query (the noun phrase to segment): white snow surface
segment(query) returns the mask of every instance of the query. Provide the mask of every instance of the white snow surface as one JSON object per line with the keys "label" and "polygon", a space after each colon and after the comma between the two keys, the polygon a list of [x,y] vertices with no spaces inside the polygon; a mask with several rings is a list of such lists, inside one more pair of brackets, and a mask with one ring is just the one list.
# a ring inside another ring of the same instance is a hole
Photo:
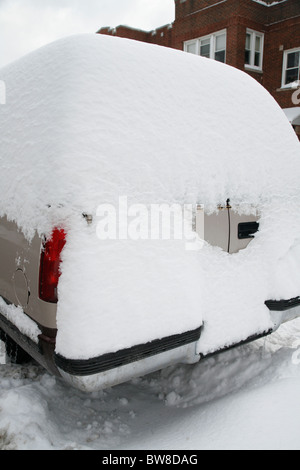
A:
{"label": "white snow surface", "polygon": [[[118,38],[99,35],[81,35],[64,39],[42,48],[0,71],[0,79],[6,81],[6,105],[0,107],[0,212],[16,222],[30,240],[35,231],[48,234],[53,226],[63,226],[67,232],[67,242],[64,250],[59,287],[57,352],[69,358],[88,358],[204,326],[199,352],[209,352],[269,329],[271,325],[268,309],[264,305],[265,300],[297,297],[300,292],[300,182],[299,143],[283,112],[269,94],[250,76],[226,65],[179,51]],[[186,252],[184,240],[122,240],[100,241],[96,234],[98,205],[104,203],[117,204],[121,196],[127,196],[129,203],[203,204],[210,210],[229,198],[234,207],[254,205],[261,211],[260,231],[248,249],[232,256],[206,245],[200,251]],[[81,216],[82,212],[94,215],[94,223],[88,226]]]}
{"label": "white snow surface", "polygon": [[218,355],[191,366],[172,366],[165,370],[104,391],[87,394],[68,387],[62,380],[52,377],[34,363],[20,367],[9,363],[0,366],[0,450],[94,450],[111,451],[112,455],[121,456],[123,451],[145,450],[174,451],[219,449],[223,450],[300,450],[300,409],[299,404],[300,382],[300,319],[282,326],[273,336]]}
{"label": "white snow surface", "polygon": [[24,312],[21,307],[13,305],[9,305],[0,297],[0,304],[1,314],[8,320],[16,326],[21,333],[29,338],[36,343],[38,343],[38,337],[41,333],[41,332],[37,325],[34,321],[24,314]]}

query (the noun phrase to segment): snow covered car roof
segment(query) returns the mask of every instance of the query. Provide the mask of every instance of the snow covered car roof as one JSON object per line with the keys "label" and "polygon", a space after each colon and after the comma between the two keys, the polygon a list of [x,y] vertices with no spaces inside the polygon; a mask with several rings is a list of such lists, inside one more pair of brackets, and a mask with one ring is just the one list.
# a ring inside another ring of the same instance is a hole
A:
{"label": "snow covered car roof", "polygon": [[[120,193],[141,201],[170,201],[187,202],[200,201],[205,204],[217,204],[228,198],[256,203],[272,194],[282,180],[288,179],[290,187],[293,183],[289,169],[298,163],[297,140],[278,105],[258,83],[246,74],[226,65],[179,51],[128,40],[97,35],[79,35],[57,41],[30,54],[1,70],[0,77],[6,84],[6,104],[1,107],[0,121],[1,131],[1,158],[15,163],[1,172],[1,206],[20,222],[21,226],[30,229],[29,224],[43,229],[45,205],[63,205],[93,213],[99,202],[112,202]],[[28,187],[35,187],[34,200],[29,200]]]}
{"label": "snow covered car roof", "polygon": [[[59,285],[57,353],[69,358],[85,359],[197,328],[204,323],[201,352],[205,353],[267,330],[270,326],[269,312],[264,303],[267,299],[288,299],[299,295],[300,264],[299,217],[299,184],[300,170],[299,143],[283,112],[266,90],[247,74],[215,61],[170,49],[103,35],[80,35],[57,41],[0,70],[0,79],[6,83],[6,104],[0,107],[0,214],[15,220],[29,239],[35,232],[48,233],[54,226],[65,225],[68,235],[63,255],[62,272]],[[123,240],[99,242],[94,224],[83,230],[82,212],[95,216],[99,203],[117,204],[120,196],[126,196],[130,202],[153,203],[203,204],[207,207],[215,207],[228,199],[237,206],[250,204],[259,207],[261,214],[260,231],[249,249],[232,256],[208,246],[199,251],[187,252],[181,240],[156,240],[145,243]]]}

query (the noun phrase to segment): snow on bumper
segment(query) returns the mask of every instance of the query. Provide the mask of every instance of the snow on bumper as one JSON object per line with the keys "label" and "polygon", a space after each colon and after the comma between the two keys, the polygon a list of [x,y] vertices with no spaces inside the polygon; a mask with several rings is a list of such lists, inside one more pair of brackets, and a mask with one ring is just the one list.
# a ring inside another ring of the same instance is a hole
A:
{"label": "snow on bumper", "polygon": [[[105,355],[101,357],[87,360],[69,360],[59,355],[55,356],[56,365],[62,377],[75,388],[88,392],[102,389],[116,385],[137,377],[143,376],[171,365],[181,363],[192,364],[200,361],[201,357],[197,352],[197,347],[200,341],[201,327],[196,330],[154,341],[145,345],[141,345],[115,353]],[[265,305],[269,308],[273,329],[230,346],[232,347],[249,342],[257,338],[275,332],[281,324],[292,320],[300,316],[300,297],[288,300],[276,301],[267,301]]]}
{"label": "snow on bumper", "polygon": [[106,354],[100,357],[86,360],[77,360],[67,359],[59,355],[55,355],[55,362],[58,369],[63,378],[74,387],[87,392],[98,390],[116,385],[137,377],[145,375],[164,368],[173,364],[182,363],[192,364],[200,361],[200,356],[196,353],[197,347],[201,332],[201,327],[195,330],[154,341],[144,345],[139,345],[132,348],[119,351],[115,353]]}
{"label": "snow on bumper", "polygon": [[266,304],[270,311],[271,318],[273,322],[274,326],[273,332],[277,330],[280,326],[282,324],[300,317],[300,296],[295,298],[287,300],[275,301],[267,301]]}

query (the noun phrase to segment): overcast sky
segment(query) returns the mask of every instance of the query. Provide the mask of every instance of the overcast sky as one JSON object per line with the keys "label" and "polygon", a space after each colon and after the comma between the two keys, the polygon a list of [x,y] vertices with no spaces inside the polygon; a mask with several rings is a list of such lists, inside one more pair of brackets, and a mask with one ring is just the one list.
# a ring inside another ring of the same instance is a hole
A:
{"label": "overcast sky", "polygon": [[146,30],[152,30],[159,26],[170,23],[174,20],[174,0],[0,0],[0,67],[45,44],[64,36],[79,33],[94,33],[103,26],[116,26],[120,24],[124,24]]}

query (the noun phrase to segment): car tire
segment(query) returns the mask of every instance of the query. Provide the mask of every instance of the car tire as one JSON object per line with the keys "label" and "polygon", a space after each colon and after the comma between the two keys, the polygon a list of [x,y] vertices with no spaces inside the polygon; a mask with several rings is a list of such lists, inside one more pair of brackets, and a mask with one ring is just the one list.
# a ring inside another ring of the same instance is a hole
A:
{"label": "car tire", "polygon": [[11,363],[20,365],[25,364],[31,361],[32,359],[30,355],[25,351],[13,340],[4,332],[0,329],[0,338],[5,344],[6,350],[6,354],[9,359]]}

